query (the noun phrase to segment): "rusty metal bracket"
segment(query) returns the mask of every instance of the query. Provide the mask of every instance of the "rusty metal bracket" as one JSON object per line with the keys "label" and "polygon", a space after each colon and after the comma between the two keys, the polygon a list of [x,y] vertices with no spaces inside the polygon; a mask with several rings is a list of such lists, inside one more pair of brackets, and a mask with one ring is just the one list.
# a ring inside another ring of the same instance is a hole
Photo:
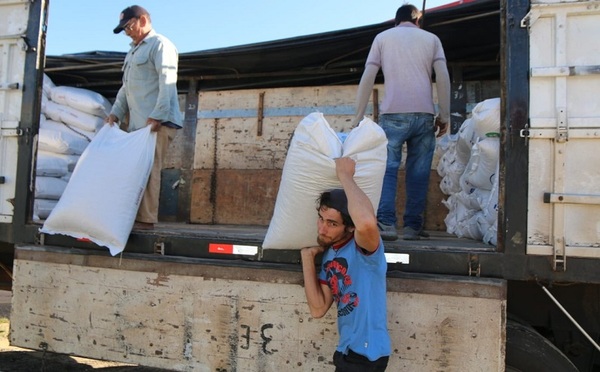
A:
{"label": "rusty metal bracket", "polygon": [[154,253],[157,254],[165,256],[165,243],[163,242],[155,242],[154,245]]}
{"label": "rusty metal bracket", "polygon": [[469,254],[469,273],[468,271],[469,276],[473,276],[480,277],[481,271],[481,264],[480,266],[478,255],[474,254]]}
{"label": "rusty metal bracket", "polygon": [[265,92],[260,92],[259,94],[259,98],[257,114],[257,136],[262,136],[263,132],[264,109],[264,102]]}

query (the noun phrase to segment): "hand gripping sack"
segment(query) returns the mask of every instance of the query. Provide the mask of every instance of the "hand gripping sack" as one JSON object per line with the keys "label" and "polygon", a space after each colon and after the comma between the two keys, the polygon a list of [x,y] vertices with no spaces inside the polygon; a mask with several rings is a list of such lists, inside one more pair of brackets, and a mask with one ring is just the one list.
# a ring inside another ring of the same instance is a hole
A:
{"label": "hand gripping sack", "polygon": [[98,133],[86,149],[76,165],[70,180],[60,199],[41,229],[41,233],[66,235],[78,238],[86,238],[99,245],[108,247],[113,256],[123,251],[132,228],[139,205],[146,186],[153,162],[156,143],[156,134],[150,131],[150,126],[130,133],[124,132],[116,126],[105,125]]}
{"label": "hand gripping sack", "polygon": [[347,138],[342,142],[321,113],[312,113],[301,120],[294,133],[283,169],[281,182],[277,197],[273,215],[263,243],[264,249],[299,249],[303,247],[316,245],[317,231],[317,219],[316,202],[321,192],[334,188],[341,188],[335,169],[335,158],[346,156],[356,160],[356,169],[354,178],[357,184],[369,198],[376,211],[379,202],[387,157],[387,139],[382,129],[370,119],[366,118],[348,134]]}

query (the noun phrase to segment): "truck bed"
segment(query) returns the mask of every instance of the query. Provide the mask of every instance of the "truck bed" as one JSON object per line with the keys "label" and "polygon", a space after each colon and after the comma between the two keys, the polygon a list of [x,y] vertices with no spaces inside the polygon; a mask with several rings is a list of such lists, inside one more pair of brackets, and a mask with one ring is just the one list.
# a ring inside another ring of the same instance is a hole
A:
{"label": "truck bed", "polygon": [[[123,254],[136,253],[177,257],[229,259],[283,263],[300,263],[299,249],[262,249],[261,245],[267,232],[268,226],[256,225],[227,225],[195,224],[172,222],[158,222],[153,230],[133,230]],[[442,231],[427,231],[431,237],[415,241],[407,241],[400,239],[393,241],[384,241],[385,250],[389,253],[425,254],[440,253],[467,255],[496,252],[496,247],[488,245],[482,242],[464,238],[460,238]],[[49,235],[45,234],[39,238],[42,245],[90,249],[90,253],[98,254],[108,253],[108,249],[92,243],[61,235]],[[215,245],[243,247],[245,253],[219,252],[215,249]]]}
{"label": "truck bed", "polygon": [[[193,224],[170,222],[161,222],[156,224],[154,230],[133,230],[133,234],[158,236],[159,237],[187,237],[202,240],[211,240],[218,242],[223,240],[228,241],[233,237],[238,241],[242,241],[253,242],[258,245],[264,240],[268,227],[264,226],[232,225],[219,225]],[[477,251],[491,252],[495,251],[495,247],[491,246],[480,241],[464,238],[460,238],[442,231],[427,231],[431,237],[415,241],[405,241],[400,238],[395,241],[383,241],[387,251],[395,252],[410,249],[460,250],[467,249]]]}

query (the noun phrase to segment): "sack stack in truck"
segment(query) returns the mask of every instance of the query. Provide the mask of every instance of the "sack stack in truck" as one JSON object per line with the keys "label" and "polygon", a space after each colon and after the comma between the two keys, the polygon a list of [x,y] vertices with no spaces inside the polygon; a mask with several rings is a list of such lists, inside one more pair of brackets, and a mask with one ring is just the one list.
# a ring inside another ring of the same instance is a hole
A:
{"label": "sack stack in truck", "polygon": [[443,145],[443,153],[438,164],[437,170],[442,179],[440,186],[443,193],[449,196],[443,203],[450,211],[445,219],[447,232],[459,236],[481,241],[496,246],[497,240],[498,176],[499,164],[500,98],[493,98],[482,101],[474,107],[471,117],[465,120],[456,134],[450,134],[439,143]]}
{"label": "sack stack in truck", "polygon": [[100,94],[87,89],[64,86],[56,86],[48,76],[44,74],[41,111],[37,153],[34,211],[34,220],[42,220],[46,219],[56,204],[65,188],[73,170],[80,156],[91,141],[104,124],[104,117],[110,112],[111,106],[110,102]]}

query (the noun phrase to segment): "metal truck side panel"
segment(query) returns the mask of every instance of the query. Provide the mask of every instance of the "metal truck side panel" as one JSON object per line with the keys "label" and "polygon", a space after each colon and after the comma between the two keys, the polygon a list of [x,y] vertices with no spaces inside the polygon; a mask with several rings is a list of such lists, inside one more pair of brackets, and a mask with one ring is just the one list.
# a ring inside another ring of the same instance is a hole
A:
{"label": "metal truck side panel", "polygon": [[[328,371],[332,369],[331,358],[337,342],[336,314],[333,309],[322,319],[311,319],[306,303],[299,266],[294,270],[253,268],[249,265],[228,268],[189,262],[171,262],[49,252],[33,247],[22,247],[17,250],[11,319],[11,343],[18,346],[68,354],[75,352],[83,356],[185,371],[280,371],[284,368],[301,371]],[[392,336],[393,350],[388,370],[471,370],[504,371],[506,286],[504,281],[410,276],[388,279],[388,326]]]}
{"label": "metal truck side panel", "polygon": [[527,253],[553,256],[553,264],[557,270],[564,270],[569,257],[585,257],[600,258],[600,194],[597,189],[600,182],[600,153],[598,149],[600,133],[600,41],[597,37],[600,14],[600,2],[535,4],[524,21],[529,28],[530,38],[530,94],[529,165],[528,236]]}
{"label": "metal truck side panel", "polygon": [[[3,18],[6,22],[0,22],[0,159],[4,160],[0,162],[0,223],[11,223],[13,219],[17,169],[18,140],[21,115],[26,48],[25,42],[22,36],[26,33],[29,14],[29,8],[26,2],[18,3],[14,2],[8,3],[0,2],[0,13],[11,15]],[[14,161],[6,161],[3,159],[12,159]]]}

